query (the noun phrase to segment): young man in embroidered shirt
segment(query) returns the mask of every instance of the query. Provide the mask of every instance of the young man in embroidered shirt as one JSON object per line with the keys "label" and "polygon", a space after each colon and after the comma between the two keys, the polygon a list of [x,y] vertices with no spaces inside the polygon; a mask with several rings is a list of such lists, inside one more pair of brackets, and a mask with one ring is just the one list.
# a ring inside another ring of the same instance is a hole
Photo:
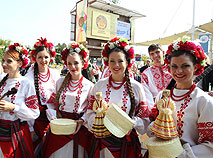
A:
{"label": "young man in embroidered shirt", "polygon": [[153,62],[153,66],[150,67],[143,71],[143,72],[141,75],[141,82],[144,88],[148,104],[151,106],[154,106],[154,100],[159,91],[160,91],[166,88],[169,84],[172,78],[170,73],[168,72],[167,65],[164,64],[164,52],[160,44],[151,44],[148,49],[149,55]]}

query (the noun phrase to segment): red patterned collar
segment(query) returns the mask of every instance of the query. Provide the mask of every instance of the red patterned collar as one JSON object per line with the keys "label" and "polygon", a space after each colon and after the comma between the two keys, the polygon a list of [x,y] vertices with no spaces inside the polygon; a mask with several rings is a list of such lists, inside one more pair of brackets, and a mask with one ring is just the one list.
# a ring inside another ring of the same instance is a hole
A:
{"label": "red patterned collar", "polygon": [[167,65],[166,64],[162,66],[161,67],[154,64],[152,67],[155,68],[167,69]]}

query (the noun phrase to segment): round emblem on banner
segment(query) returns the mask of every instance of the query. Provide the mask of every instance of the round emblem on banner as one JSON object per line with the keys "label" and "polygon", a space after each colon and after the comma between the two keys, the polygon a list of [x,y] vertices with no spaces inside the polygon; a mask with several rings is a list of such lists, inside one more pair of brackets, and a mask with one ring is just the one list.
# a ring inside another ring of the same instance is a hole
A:
{"label": "round emblem on banner", "polygon": [[107,20],[104,16],[100,15],[96,18],[96,23],[98,28],[102,30],[104,30],[107,26]]}
{"label": "round emblem on banner", "polygon": [[207,35],[204,35],[200,37],[200,43],[204,43],[208,42],[209,38]]}
{"label": "round emblem on banner", "polygon": [[81,17],[80,16],[79,21],[78,23],[80,27],[82,27],[84,23],[84,19],[85,18]]}

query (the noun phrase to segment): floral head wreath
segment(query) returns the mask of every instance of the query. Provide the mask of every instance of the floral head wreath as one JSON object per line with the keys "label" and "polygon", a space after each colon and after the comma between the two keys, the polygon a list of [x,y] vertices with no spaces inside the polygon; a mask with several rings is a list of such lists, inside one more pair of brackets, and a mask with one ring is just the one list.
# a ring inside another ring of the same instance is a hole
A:
{"label": "floral head wreath", "polygon": [[[35,52],[36,54],[36,49],[42,46],[43,46],[48,49],[49,49],[50,53],[51,53],[51,57],[54,58],[56,56],[56,52],[54,50],[54,45],[50,42],[48,43],[46,38],[43,39],[42,36],[40,40],[39,38],[38,41],[34,44],[34,48],[31,53],[32,60],[35,62],[36,60],[35,56],[36,56]],[[53,62],[53,60],[52,58],[50,62]]]}
{"label": "floral head wreath", "polygon": [[134,59],[134,50],[128,43],[127,39],[123,39],[119,37],[116,37],[114,38],[105,44],[103,51],[102,49],[102,54],[104,61],[104,63],[107,67],[108,65],[108,63],[109,55],[112,49],[115,49],[113,48],[118,47],[126,51],[127,53],[128,65],[129,69],[133,64],[133,60],[131,59]]}
{"label": "floral head wreath", "polygon": [[182,39],[178,39],[176,42],[172,43],[168,46],[168,49],[166,53],[165,63],[168,64],[170,64],[171,60],[171,54],[175,51],[181,50],[188,51],[189,51],[196,57],[197,69],[195,72],[195,75],[199,75],[204,71],[205,63],[205,59],[206,57],[202,48],[198,43],[190,41],[189,37],[183,37]]}
{"label": "floral head wreath", "polygon": [[22,62],[21,70],[22,69],[24,68],[27,67],[27,65],[28,65],[30,60],[29,60],[28,56],[28,52],[22,45],[18,43],[14,43],[14,44],[9,46],[8,48],[10,51],[14,50],[18,52],[20,56],[20,58]]}
{"label": "floral head wreath", "polygon": [[74,43],[69,44],[67,48],[64,49],[61,53],[62,57],[62,61],[63,60],[65,65],[67,65],[67,64],[66,60],[68,55],[73,52],[75,52],[82,56],[84,62],[84,66],[83,69],[86,69],[88,66],[88,61],[89,55],[88,51],[83,45],[76,42],[72,42]]}

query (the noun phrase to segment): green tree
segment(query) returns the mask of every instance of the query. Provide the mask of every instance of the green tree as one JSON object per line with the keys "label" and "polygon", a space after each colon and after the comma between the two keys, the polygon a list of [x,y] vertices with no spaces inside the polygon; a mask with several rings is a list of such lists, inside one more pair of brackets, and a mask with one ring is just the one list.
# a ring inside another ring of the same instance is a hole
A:
{"label": "green tree", "polygon": [[56,54],[55,61],[57,65],[59,64],[63,64],[63,62],[61,58],[61,52],[62,52],[65,47],[66,49],[66,44],[65,43],[61,44],[59,43],[55,46]]}
{"label": "green tree", "polygon": [[0,39],[0,61],[2,61],[3,55],[7,47],[10,45],[11,41],[12,40],[6,40]]}

